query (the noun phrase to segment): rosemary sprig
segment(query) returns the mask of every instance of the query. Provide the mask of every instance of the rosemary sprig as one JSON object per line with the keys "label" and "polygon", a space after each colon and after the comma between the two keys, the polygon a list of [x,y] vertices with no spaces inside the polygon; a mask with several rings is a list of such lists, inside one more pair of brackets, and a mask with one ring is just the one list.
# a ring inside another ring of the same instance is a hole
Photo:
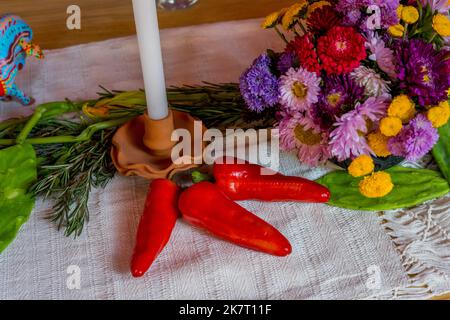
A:
{"label": "rosemary sprig", "polygon": [[[36,152],[42,161],[38,171],[38,180],[32,189],[35,195],[40,195],[53,200],[53,212],[47,217],[56,222],[59,229],[65,227],[65,236],[80,235],[85,224],[89,219],[88,199],[92,188],[103,188],[113,177],[116,171],[109,155],[112,136],[116,129],[107,129],[96,134],[92,139],[69,145],[36,145]],[[76,124],[68,122],[65,127],[70,131],[74,129],[78,131]]]}
{"label": "rosemary sprig", "polygon": [[[141,90],[124,92],[103,89],[98,100],[73,103],[69,101],[52,103],[39,106],[33,115],[26,118],[12,119],[0,123],[0,148],[26,141],[34,145],[39,161],[38,170],[38,179],[31,191],[37,196],[53,199],[53,211],[48,218],[57,223],[58,228],[64,228],[66,236],[79,236],[89,218],[88,200],[91,189],[104,187],[113,177],[116,171],[110,156],[111,141],[117,127],[132,118],[144,113],[146,109],[145,93]],[[172,87],[168,89],[168,100],[172,109],[186,112],[204,121],[206,127],[227,128],[260,128],[272,126],[275,121],[274,110],[257,114],[248,110],[240,93],[238,84],[217,84],[205,83],[200,86],[192,86]],[[75,117],[67,118],[69,112]]]}
{"label": "rosemary sprig", "polygon": [[215,84],[205,82],[200,86],[193,86],[171,87],[168,90],[168,99],[172,109],[189,113],[193,116],[202,120],[207,127],[213,127],[221,129],[228,128],[252,128],[256,129],[270,127],[274,124],[275,120],[274,110],[270,110],[260,113],[250,111],[246,106],[245,102],[240,93],[239,84],[235,83]]}

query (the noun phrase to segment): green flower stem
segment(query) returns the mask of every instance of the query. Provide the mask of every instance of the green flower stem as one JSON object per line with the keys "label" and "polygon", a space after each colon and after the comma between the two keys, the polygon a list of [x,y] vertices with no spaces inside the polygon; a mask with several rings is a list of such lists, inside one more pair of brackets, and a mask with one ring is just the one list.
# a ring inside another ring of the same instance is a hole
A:
{"label": "green flower stem", "polygon": [[419,13],[419,21],[421,21],[423,16],[423,12],[422,3],[418,0],[416,0],[417,6]]}
{"label": "green flower stem", "polygon": [[289,44],[289,43],[284,34],[279,30],[277,26],[274,27],[274,28],[277,33],[283,41],[287,44]]}
{"label": "green flower stem", "polygon": [[37,123],[39,122],[43,115],[47,110],[45,105],[40,105],[42,106],[38,106],[33,114],[26,124],[17,137],[16,142],[18,144],[22,144],[26,139],[29,134]]}
{"label": "green flower stem", "polygon": [[38,123],[43,117],[49,118],[50,117],[55,117],[65,113],[68,113],[80,110],[82,105],[82,103],[75,104],[68,101],[63,102],[55,102],[43,104],[38,106],[32,116],[28,120],[24,127],[15,140],[17,144],[22,144],[26,139],[32,130]]}
{"label": "green flower stem", "polygon": [[[90,140],[94,133],[98,131],[107,129],[117,127],[125,123],[134,117],[125,117],[127,118],[116,119],[95,123],[88,127],[84,130],[77,136],[58,136],[38,138],[30,138],[23,141],[34,145],[50,144],[69,143],[73,143]],[[17,144],[17,139],[0,139],[0,145],[4,145],[8,146]]]}
{"label": "green flower stem", "polygon": [[[61,114],[70,112],[74,112],[80,110],[82,106],[85,102],[81,102],[73,103],[67,101],[55,102],[44,104],[49,107],[47,112],[42,116],[43,119],[55,117]],[[8,119],[4,121],[0,122],[0,131],[7,129],[12,128],[27,122],[34,116],[32,114],[31,116],[21,117],[16,118]],[[91,101],[85,101],[89,103]]]}
{"label": "green flower stem", "polygon": [[435,38],[437,35],[437,34],[438,33],[434,32],[429,41],[431,44]]}

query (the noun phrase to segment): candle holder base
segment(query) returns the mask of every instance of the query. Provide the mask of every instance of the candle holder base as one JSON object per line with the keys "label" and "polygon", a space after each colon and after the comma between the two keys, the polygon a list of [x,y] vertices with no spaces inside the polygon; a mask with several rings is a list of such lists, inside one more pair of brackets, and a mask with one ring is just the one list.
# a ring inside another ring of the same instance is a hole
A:
{"label": "candle holder base", "polygon": [[171,142],[171,136],[174,129],[186,129],[190,132],[191,140],[191,150],[195,150],[194,146],[200,145],[204,148],[204,143],[201,141],[206,128],[202,126],[202,135],[195,134],[195,127],[194,123],[195,119],[186,113],[177,111],[170,111],[169,116],[161,120],[152,120],[146,115],[140,116],[128,122],[118,129],[113,138],[112,145],[111,155],[113,162],[119,173],[125,176],[130,176],[137,175],[150,180],[160,178],[170,178],[173,174],[199,166],[198,162],[202,156],[201,154],[196,156],[186,155],[191,160],[189,164],[175,164],[172,160],[172,149],[176,142]]}

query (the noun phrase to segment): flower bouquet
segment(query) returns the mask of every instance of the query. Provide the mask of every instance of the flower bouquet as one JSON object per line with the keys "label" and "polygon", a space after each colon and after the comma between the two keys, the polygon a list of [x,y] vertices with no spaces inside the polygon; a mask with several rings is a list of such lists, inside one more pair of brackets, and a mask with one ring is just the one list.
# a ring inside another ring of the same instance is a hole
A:
{"label": "flower bouquet", "polygon": [[[425,170],[414,170],[395,167],[384,171],[404,161],[419,161],[435,147],[435,157],[448,179],[448,140],[442,137],[440,145],[436,147],[440,137],[438,129],[444,127],[449,119],[448,91],[450,87],[450,52],[446,44],[450,31],[447,1],[387,1],[367,0],[303,1],[269,15],[262,23],[262,28],[274,30],[286,44],[284,52],[278,53],[269,50],[258,57],[240,79],[240,90],[248,108],[256,113],[275,108],[282,149],[296,152],[300,161],[311,166],[320,166],[329,160],[348,170],[348,174],[335,172],[319,180],[331,189],[333,196],[331,204],[355,209],[378,210],[405,207],[448,192],[448,186],[443,179],[438,183],[439,176]],[[418,181],[401,180],[412,174],[417,175]],[[418,178],[425,174],[431,174],[424,181]],[[447,127],[442,129],[442,135],[449,133]],[[425,196],[416,198],[411,192]]]}

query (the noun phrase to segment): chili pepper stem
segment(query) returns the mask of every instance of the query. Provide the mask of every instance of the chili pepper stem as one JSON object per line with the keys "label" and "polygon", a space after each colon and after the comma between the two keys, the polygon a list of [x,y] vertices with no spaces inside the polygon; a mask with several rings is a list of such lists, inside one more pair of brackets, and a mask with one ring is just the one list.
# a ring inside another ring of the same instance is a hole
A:
{"label": "chili pepper stem", "polygon": [[197,171],[193,171],[191,175],[192,180],[194,184],[197,183],[199,183],[205,181],[213,182],[214,180],[212,176],[208,174]]}

